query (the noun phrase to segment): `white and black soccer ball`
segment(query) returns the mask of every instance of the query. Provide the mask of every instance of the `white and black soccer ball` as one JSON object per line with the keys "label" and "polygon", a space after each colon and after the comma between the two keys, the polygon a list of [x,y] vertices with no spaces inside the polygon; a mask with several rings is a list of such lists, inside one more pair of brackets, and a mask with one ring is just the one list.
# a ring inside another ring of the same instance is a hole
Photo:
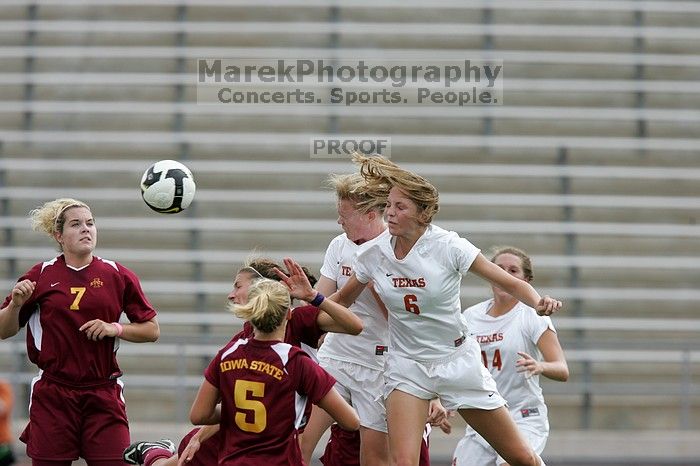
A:
{"label": "white and black soccer ball", "polygon": [[192,174],[188,167],[179,162],[172,160],[161,160],[150,166],[144,173],[141,180],[141,191],[144,202],[153,210],[160,213],[171,214],[180,212],[188,207],[194,198],[196,187]]}

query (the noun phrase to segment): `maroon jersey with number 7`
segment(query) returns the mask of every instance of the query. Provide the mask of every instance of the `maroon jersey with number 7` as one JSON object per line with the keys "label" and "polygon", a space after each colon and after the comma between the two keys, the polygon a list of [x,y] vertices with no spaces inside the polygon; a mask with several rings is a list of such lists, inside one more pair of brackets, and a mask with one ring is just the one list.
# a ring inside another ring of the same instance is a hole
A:
{"label": "maroon jersey with number 7", "polygon": [[[78,329],[85,323],[94,319],[100,319],[106,322],[118,322],[123,312],[131,322],[145,322],[156,316],[156,312],[142,291],[138,278],[133,272],[118,263],[96,257],[87,266],[77,269],[67,266],[63,254],[49,261],[37,264],[20,278],[37,282],[32,295],[20,309],[19,324],[23,327],[28,324],[27,337],[27,347],[29,359],[45,372],[46,376],[71,386],[86,386],[102,383],[120,373],[116,358],[118,342],[115,338],[105,338],[99,341],[91,341]],[[5,300],[3,308],[10,304],[11,294]]]}

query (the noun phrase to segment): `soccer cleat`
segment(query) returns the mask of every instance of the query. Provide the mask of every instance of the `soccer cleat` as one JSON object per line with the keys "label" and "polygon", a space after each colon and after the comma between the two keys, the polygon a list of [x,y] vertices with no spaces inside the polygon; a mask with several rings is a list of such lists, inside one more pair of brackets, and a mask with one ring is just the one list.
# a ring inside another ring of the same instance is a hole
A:
{"label": "soccer cleat", "polygon": [[168,439],[160,439],[162,440],[150,442],[142,441],[133,443],[126,448],[123,453],[123,458],[126,463],[133,465],[142,465],[144,461],[144,458],[147,452],[155,448],[167,450],[169,452],[173,455],[177,452],[176,448],[173,442]]}

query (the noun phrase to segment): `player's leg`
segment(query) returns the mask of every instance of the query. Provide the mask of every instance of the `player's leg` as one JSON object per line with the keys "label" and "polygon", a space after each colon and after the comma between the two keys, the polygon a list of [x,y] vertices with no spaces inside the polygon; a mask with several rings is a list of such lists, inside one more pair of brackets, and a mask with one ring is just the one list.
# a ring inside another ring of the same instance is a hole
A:
{"label": "player's leg", "polygon": [[304,431],[300,438],[300,446],[303,458],[306,464],[311,464],[311,458],[315,448],[325,431],[335,422],[331,416],[324,410],[314,405],[308,422],[304,429]]}
{"label": "player's leg", "polygon": [[391,464],[395,466],[418,466],[423,433],[429,405],[429,399],[422,399],[395,388],[389,395],[386,401],[389,441],[389,448],[391,459]]}
{"label": "player's leg", "polygon": [[360,463],[362,466],[385,465],[389,465],[389,449],[388,436],[386,432],[360,426]]}
{"label": "player's leg", "polygon": [[495,451],[481,436],[473,432],[462,437],[458,443],[453,454],[452,466],[492,466],[497,463],[498,454]]}
{"label": "player's leg", "polygon": [[466,422],[478,432],[510,466],[542,466],[541,459],[527,443],[519,431],[508,410],[504,407],[491,410],[479,409],[460,409],[459,412]]}
{"label": "player's leg", "polygon": [[[531,425],[534,423],[515,422],[521,434],[525,439],[528,444],[534,450],[536,454],[541,455],[547,443],[549,432],[547,427],[542,426],[543,422],[535,422],[536,426]],[[509,466],[507,462],[501,457],[498,455],[494,463],[499,466]],[[542,466],[544,466],[544,462],[542,461]],[[496,455],[495,450],[494,451],[494,455]],[[486,442],[482,439],[483,442]]]}

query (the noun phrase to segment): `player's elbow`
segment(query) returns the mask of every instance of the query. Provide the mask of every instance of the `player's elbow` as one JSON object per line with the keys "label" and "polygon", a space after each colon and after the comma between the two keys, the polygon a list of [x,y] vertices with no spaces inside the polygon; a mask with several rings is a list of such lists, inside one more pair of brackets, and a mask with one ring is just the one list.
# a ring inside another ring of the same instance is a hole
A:
{"label": "player's elbow", "polygon": [[190,420],[193,425],[204,425],[209,424],[208,420],[212,413],[205,413],[204,411],[200,410],[193,406],[190,412]]}
{"label": "player's elbow", "polygon": [[545,372],[543,375],[555,381],[564,382],[568,381],[569,377],[569,371],[568,366],[564,361],[562,363],[555,367],[549,376]]}
{"label": "player's elbow", "polygon": [[339,426],[345,430],[351,431],[355,431],[359,430],[360,426],[360,421],[359,417],[355,411],[353,410],[352,414],[349,415],[338,421]]}
{"label": "player's elbow", "polygon": [[562,371],[561,372],[561,376],[559,380],[562,382],[564,382],[568,381],[570,373],[569,372],[568,366],[565,364]]}
{"label": "player's elbow", "polygon": [[145,342],[154,342],[158,340],[160,336],[160,328],[156,318],[154,318],[148,322],[148,331],[145,335]]}
{"label": "player's elbow", "polygon": [[364,325],[362,321],[358,318],[355,322],[354,320],[353,323],[350,327],[348,333],[352,335],[358,335],[363,331],[364,327]]}
{"label": "player's elbow", "polygon": [[4,340],[14,336],[19,332],[19,327],[15,327],[17,328],[4,328],[0,329],[0,340]]}

